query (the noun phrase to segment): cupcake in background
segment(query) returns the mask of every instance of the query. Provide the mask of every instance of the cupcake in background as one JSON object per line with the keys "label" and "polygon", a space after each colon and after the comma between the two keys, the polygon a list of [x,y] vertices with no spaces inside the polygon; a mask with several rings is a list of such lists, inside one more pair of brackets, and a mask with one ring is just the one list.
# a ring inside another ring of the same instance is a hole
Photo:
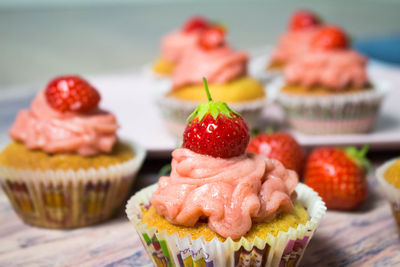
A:
{"label": "cupcake in background", "polygon": [[126,208],[126,213],[136,229],[148,254],[156,266],[297,266],[320,221],[326,210],[324,203],[313,190],[306,186],[298,183],[298,177],[294,171],[286,169],[280,161],[252,153],[245,153],[249,138],[249,129],[244,119],[223,102],[213,102],[205,81],[206,93],[209,101],[198,106],[188,119],[188,123],[183,136],[183,145],[172,152],[171,174],[160,178],[159,182],[135,194],[129,201]]}
{"label": "cupcake in background", "polygon": [[293,13],[290,19],[287,32],[286,32],[280,36],[278,43],[272,53],[270,61],[267,67],[268,70],[273,70],[282,71],[285,65],[295,58],[310,50],[311,40],[320,27],[321,23],[320,18],[316,14],[309,10],[298,10]]}
{"label": "cupcake in background", "polygon": [[284,109],[291,127],[305,133],[312,134],[338,134],[361,133],[370,131],[374,126],[384,94],[384,89],[372,84],[367,74],[367,58],[349,47],[348,37],[343,30],[335,26],[328,25],[318,29],[311,42],[311,49],[287,64],[284,69],[285,84],[278,94],[278,101]]}
{"label": "cupcake in background", "polygon": [[52,80],[44,90],[40,91],[32,102],[30,109],[20,111],[9,132],[13,140],[0,154],[0,182],[15,211],[25,223],[48,228],[75,228],[100,222],[110,218],[125,200],[135,175],[142,163],[145,153],[139,146],[120,141],[116,133],[119,126],[114,115],[99,108],[100,96],[97,90],[81,77],[71,75],[58,77]]}
{"label": "cupcake in background", "polygon": [[390,203],[392,212],[395,220],[399,236],[400,238],[400,158],[395,158],[385,163],[376,170],[376,176],[385,197]]}
{"label": "cupcake in background", "polygon": [[186,119],[199,103],[207,100],[207,96],[204,91],[201,78],[202,76],[207,77],[210,83],[210,91],[216,101],[224,101],[229,103],[247,120],[251,127],[255,126],[258,118],[265,104],[266,97],[263,86],[260,82],[247,75],[247,66],[248,56],[246,52],[234,50],[225,40],[226,30],[219,26],[213,26],[206,30],[202,33],[197,44],[187,51],[182,59],[177,66],[172,78],[172,85],[169,91],[159,102],[167,127],[172,134],[177,137],[181,136],[186,124]]}
{"label": "cupcake in background", "polygon": [[173,72],[177,63],[181,60],[184,53],[193,46],[196,45],[200,35],[203,31],[211,26],[211,23],[205,18],[201,16],[193,16],[187,20],[181,29],[178,29],[169,33],[163,37],[161,43],[160,56],[158,60],[153,64],[153,71],[158,74],[166,76],[170,76]]}

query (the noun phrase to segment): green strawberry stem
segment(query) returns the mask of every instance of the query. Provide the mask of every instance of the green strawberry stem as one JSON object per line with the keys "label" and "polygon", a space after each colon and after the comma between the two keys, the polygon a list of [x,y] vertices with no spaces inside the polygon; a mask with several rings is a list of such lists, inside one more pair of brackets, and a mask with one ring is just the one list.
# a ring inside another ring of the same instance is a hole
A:
{"label": "green strawberry stem", "polygon": [[349,147],[345,148],[345,151],[348,156],[357,162],[357,164],[361,166],[364,170],[369,171],[371,166],[370,162],[369,161],[366,157],[366,155],[369,149],[369,145],[367,144],[362,147],[362,149],[358,150],[357,148],[353,147]]}
{"label": "green strawberry stem", "polygon": [[187,122],[188,123],[193,120],[193,119],[198,118],[198,122],[202,121],[206,115],[211,114],[211,116],[215,119],[217,119],[220,114],[224,115],[228,118],[232,118],[232,114],[234,114],[240,117],[240,115],[236,112],[231,109],[225,102],[214,102],[211,96],[206,79],[207,78],[203,77],[203,80],[208,100],[208,102],[199,104],[192,114],[188,117]]}
{"label": "green strawberry stem", "polygon": [[213,101],[210,93],[209,90],[207,81],[205,77],[203,77],[203,81],[205,88],[208,100],[209,100],[209,102]]}

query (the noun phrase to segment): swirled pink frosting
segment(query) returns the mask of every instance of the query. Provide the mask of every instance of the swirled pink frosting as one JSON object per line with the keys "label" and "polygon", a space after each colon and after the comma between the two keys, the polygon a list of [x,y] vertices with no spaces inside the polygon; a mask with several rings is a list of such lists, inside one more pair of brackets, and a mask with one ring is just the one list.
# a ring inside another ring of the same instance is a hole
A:
{"label": "swirled pink frosting", "polygon": [[114,115],[101,110],[97,110],[87,114],[69,113],[62,113],[50,107],[45,98],[44,92],[42,90],[32,102],[30,110],[23,110],[19,112],[14,123],[9,131],[10,136],[14,139],[22,142],[30,149],[40,149],[48,153],[77,153],[84,156],[94,155],[103,152],[110,152],[117,139],[116,132],[119,126]]}
{"label": "swirled pink frosting", "polygon": [[171,62],[176,63],[180,61],[185,51],[191,48],[197,44],[201,31],[193,31],[189,33],[183,32],[185,31],[174,31],[168,34],[162,39],[161,44],[161,57]]}
{"label": "swirled pink frosting", "polygon": [[349,87],[354,87],[359,88],[364,86],[368,83],[368,79],[366,69],[367,59],[356,51],[352,50],[334,50],[330,51],[311,51],[294,60],[287,65],[284,70],[284,74],[287,82],[293,84],[299,84],[306,87],[318,86],[324,86],[336,91],[343,90]]}
{"label": "swirled pink frosting", "polygon": [[184,148],[180,148],[173,151],[172,169],[170,177],[161,177],[158,183],[158,188],[151,198],[151,204],[156,208],[157,212],[165,217],[170,223],[186,226],[193,226],[201,218],[208,218],[208,226],[223,237],[235,239],[242,237],[250,230],[253,221],[270,221],[278,214],[282,212],[290,212],[293,207],[291,197],[298,182],[297,174],[293,171],[286,169],[279,161],[267,158],[261,155],[253,154],[247,154],[229,159],[215,158],[205,155],[201,155]]}
{"label": "swirled pink frosting", "polygon": [[281,36],[277,45],[271,56],[271,62],[280,62],[285,63],[289,62],[300,55],[311,49],[310,48],[310,44],[312,39],[314,35],[318,30],[319,26],[307,29],[294,31],[289,31],[285,33]]}
{"label": "swirled pink frosting", "polygon": [[248,56],[246,52],[240,51],[235,51],[226,45],[209,50],[207,50],[197,46],[187,51],[181,62],[177,66],[172,78],[173,88],[178,88],[187,85],[198,84],[202,84],[202,77],[207,77],[208,82],[219,84],[228,82],[233,79],[245,74],[247,70],[247,64]]}

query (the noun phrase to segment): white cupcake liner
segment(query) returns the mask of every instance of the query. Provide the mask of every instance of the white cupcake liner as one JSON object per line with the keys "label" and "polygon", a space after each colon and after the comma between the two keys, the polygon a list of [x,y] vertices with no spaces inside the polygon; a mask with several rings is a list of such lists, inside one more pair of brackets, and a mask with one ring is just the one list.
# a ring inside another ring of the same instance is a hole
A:
{"label": "white cupcake liner", "polygon": [[[203,102],[182,100],[171,97],[164,96],[159,98],[157,102],[164,120],[166,127],[171,135],[177,138],[181,139],[183,133],[187,124],[187,119],[191,113],[195,110],[198,104]],[[257,126],[259,118],[260,118],[262,111],[266,105],[267,101],[266,97],[261,99],[258,99],[249,101],[245,101],[238,103],[228,103],[229,106],[243,117],[247,123],[250,129]]]}
{"label": "white cupcake liner", "polygon": [[262,82],[266,83],[270,82],[275,79],[282,76],[283,72],[279,70],[270,70],[268,69],[268,65],[270,61],[270,55],[272,51],[273,47],[266,47],[268,48],[261,49],[258,51],[254,51],[251,53],[251,57],[248,64],[248,73],[253,77],[261,81]]}
{"label": "white cupcake liner", "polygon": [[129,143],[133,149],[135,154],[134,158],[122,163],[96,169],[92,168],[85,170],[47,170],[47,171],[11,168],[0,166],[0,182],[15,211],[25,223],[48,228],[75,228],[100,222],[110,218],[126,199],[135,176],[142,164],[145,157],[145,150],[140,146]]}
{"label": "white cupcake liner", "polygon": [[[359,133],[368,132],[374,127],[383,99],[387,92],[387,85],[380,83],[376,83],[373,89],[362,92],[348,93],[329,95],[298,95],[281,92],[277,93],[277,101],[284,109],[290,126],[295,129],[308,134],[336,134]],[[281,88],[284,80],[280,80],[273,86]]]}
{"label": "white cupcake liner", "polygon": [[326,211],[325,204],[315,191],[303,184],[297,184],[296,191],[298,195],[298,200],[303,204],[310,216],[310,220],[304,225],[299,225],[296,229],[291,228],[286,232],[279,232],[276,237],[269,235],[264,241],[257,237],[251,242],[242,237],[239,241],[233,241],[230,237],[223,242],[219,241],[216,237],[210,241],[206,241],[203,237],[193,240],[188,234],[185,238],[180,238],[177,233],[170,235],[164,230],[158,231],[154,227],[150,228],[141,221],[142,215],[142,207],[149,205],[151,196],[157,188],[157,183],[144,189],[135,194],[128,202],[126,208],[126,212],[129,219],[134,225],[140,237],[147,252],[155,265],[156,266],[194,266],[189,264],[197,263],[200,266],[238,266],[240,260],[245,261],[252,266],[297,266],[301,259],[308,244]]}

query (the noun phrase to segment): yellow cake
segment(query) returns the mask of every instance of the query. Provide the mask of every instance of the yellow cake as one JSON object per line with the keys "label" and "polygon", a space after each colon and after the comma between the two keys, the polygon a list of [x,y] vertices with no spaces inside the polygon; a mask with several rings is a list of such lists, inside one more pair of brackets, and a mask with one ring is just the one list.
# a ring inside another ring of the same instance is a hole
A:
{"label": "yellow cake", "polygon": [[322,86],[305,87],[300,85],[292,84],[287,84],[281,88],[282,92],[289,93],[287,94],[304,95],[334,95],[338,93],[349,93],[362,92],[367,90],[371,90],[373,88],[370,86],[368,86],[360,88],[354,87],[346,88],[346,90],[340,91],[333,90],[330,88]]}
{"label": "yellow cake", "polygon": [[[214,101],[222,101],[232,103],[247,101],[264,98],[265,94],[261,83],[254,79],[248,76],[242,77],[223,84],[210,84],[210,93],[212,94]],[[183,100],[198,101],[207,101],[207,96],[204,92],[204,88],[202,84],[197,85],[191,85],[170,91],[167,96],[168,96]]]}
{"label": "yellow cake", "polygon": [[400,159],[399,159],[396,161],[388,167],[384,173],[384,177],[388,183],[389,183],[395,187],[398,188],[400,188]]}
{"label": "yellow cake", "polygon": [[[254,223],[250,231],[244,236],[248,241],[253,241],[257,235],[260,239],[266,239],[269,233],[270,234],[275,237],[278,235],[279,231],[287,232],[290,227],[296,229],[299,224],[305,224],[309,220],[309,216],[306,210],[299,202],[295,202],[293,212],[291,213],[281,213],[273,220],[269,222],[259,223]],[[193,240],[203,236],[206,241],[210,241],[216,236],[221,242],[225,241],[225,238],[214,232],[209,228],[207,222],[198,222],[195,227],[188,227],[172,224],[166,220],[163,216],[159,215],[154,207],[152,206],[148,209],[143,209],[143,215],[142,222],[147,224],[150,227],[154,227],[159,231],[166,230],[168,234],[178,233],[178,236],[182,238],[189,234]]]}
{"label": "yellow cake", "polygon": [[93,156],[87,157],[80,156],[79,154],[49,154],[40,150],[30,150],[23,144],[19,142],[13,141],[0,153],[0,166],[16,169],[45,170],[66,170],[70,169],[75,170],[82,169],[86,170],[90,168],[95,168],[106,167],[124,162],[134,158],[134,153],[132,149],[129,145],[120,142],[116,143],[111,153],[104,153]]}
{"label": "yellow cake", "polygon": [[170,75],[173,73],[175,66],[175,64],[174,63],[164,59],[160,58],[154,63],[153,68],[154,72],[164,75]]}

